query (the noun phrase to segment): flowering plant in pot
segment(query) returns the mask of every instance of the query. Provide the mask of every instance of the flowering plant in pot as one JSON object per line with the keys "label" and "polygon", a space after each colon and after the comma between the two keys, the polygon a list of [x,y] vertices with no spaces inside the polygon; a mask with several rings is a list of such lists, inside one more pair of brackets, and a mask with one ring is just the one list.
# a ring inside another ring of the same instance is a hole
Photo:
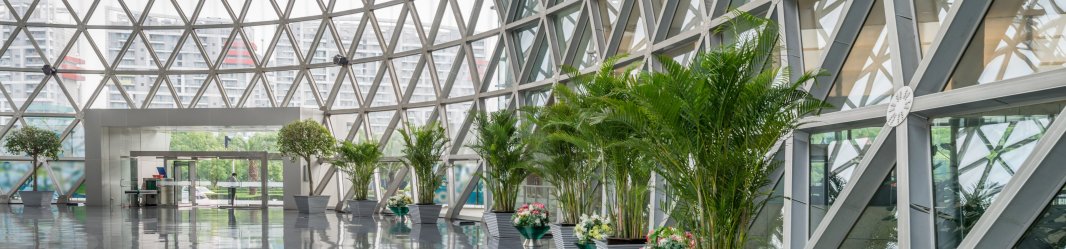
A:
{"label": "flowering plant in pot", "polygon": [[49,130],[30,126],[19,129],[11,133],[6,140],[4,147],[8,152],[15,154],[25,154],[32,158],[32,180],[31,191],[19,191],[20,197],[22,198],[24,206],[33,207],[45,206],[50,205],[53,195],[53,191],[38,191],[38,178],[37,170],[40,166],[41,159],[46,158],[55,160],[62,151],[62,145],[59,135]]}
{"label": "flowering plant in pot", "polygon": [[357,145],[347,141],[340,145],[337,149],[338,158],[332,162],[333,166],[346,174],[352,186],[353,198],[347,201],[348,208],[348,212],[355,216],[364,217],[371,216],[375,211],[377,202],[372,200],[368,200],[369,186],[373,177],[374,172],[379,166],[378,160],[384,155],[376,143],[368,142],[362,143]]}
{"label": "flowering plant in pot", "polygon": [[409,206],[411,210],[411,217],[414,223],[436,223],[442,206],[434,203],[435,192],[443,183],[446,172],[447,164],[440,163],[440,158],[444,152],[448,139],[445,134],[445,130],[438,122],[434,121],[422,126],[411,126],[409,131],[401,130],[400,133],[404,144],[402,162],[413,171],[414,178],[415,204]]}
{"label": "flowering plant in pot", "polygon": [[387,203],[387,207],[396,215],[402,217],[406,215],[409,211],[408,205],[412,204],[413,202],[412,198],[404,193],[401,193],[388,198]]}
{"label": "flowering plant in pot", "polygon": [[309,194],[306,196],[294,196],[298,210],[302,213],[323,213],[331,197],[323,195],[314,196],[314,178],[312,174],[312,158],[316,157],[321,158],[326,158],[332,156],[336,141],[329,130],[320,123],[310,119],[298,121],[285,125],[279,132],[278,142],[278,149],[280,153],[295,160],[302,159],[306,164],[305,171],[308,181],[308,190]]}
{"label": "flowering plant in pot", "polygon": [[535,202],[530,204],[525,204],[515,211],[512,217],[512,222],[519,232],[525,239],[523,245],[528,247],[539,246],[539,241],[548,231],[548,226],[550,214],[545,205],[539,202]]}
{"label": "flowering plant in pot", "polygon": [[696,241],[691,233],[672,227],[663,227],[647,233],[648,241],[645,247],[641,249],[692,249],[696,248]]}
{"label": "flowering plant in pot", "polygon": [[614,231],[609,219],[594,214],[592,215],[581,215],[581,221],[574,227],[574,232],[577,239],[576,246],[581,249],[590,249],[595,248],[594,240],[604,240],[613,235]]}
{"label": "flowering plant in pot", "polygon": [[491,195],[490,211],[483,214],[483,220],[488,228],[488,234],[493,237],[516,238],[520,235],[510,228],[512,224],[510,218],[514,213],[518,196],[522,183],[530,173],[526,167],[529,158],[528,145],[528,137],[531,129],[527,121],[519,125],[517,112],[508,110],[502,110],[487,115],[483,114],[477,115],[475,121],[477,136],[475,144],[469,147],[476,152],[485,164],[485,172],[477,175],[483,180],[485,188]]}

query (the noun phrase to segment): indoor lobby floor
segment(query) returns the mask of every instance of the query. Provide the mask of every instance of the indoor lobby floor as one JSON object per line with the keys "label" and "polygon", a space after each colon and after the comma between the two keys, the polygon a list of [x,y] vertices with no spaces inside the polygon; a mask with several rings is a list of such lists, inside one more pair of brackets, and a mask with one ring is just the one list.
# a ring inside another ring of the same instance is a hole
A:
{"label": "indoor lobby floor", "polygon": [[[261,209],[179,208],[90,208],[82,206],[54,206],[47,208],[25,208],[20,205],[0,205],[0,248],[265,248],[521,248],[520,241],[513,238],[503,242],[488,239],[480,222],[440,220],[438,224],[421,225],[402,222],[398,217],[386,216],[355,218],[345,214],[328,211],[324,214],[309,215],[277,208]],[[550,239],[544,239],[544,248],[550,248]]]}

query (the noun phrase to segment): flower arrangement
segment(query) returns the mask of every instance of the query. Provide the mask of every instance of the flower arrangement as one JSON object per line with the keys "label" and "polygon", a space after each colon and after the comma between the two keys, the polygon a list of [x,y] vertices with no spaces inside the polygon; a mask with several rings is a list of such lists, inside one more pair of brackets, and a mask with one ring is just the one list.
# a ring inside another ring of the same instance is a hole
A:
{"label": "flower arrangement", "polygon": [[547,226],[549,219],[549,212],[543,203],[535,202],[534,203],[522,205],[512,216],[513,224],[517,227],[523,227],[527,226],[536,227],[540,227]]}
{"label": "flower arrangement", "polygon": [[592,240],[603,240],[612,235],[614,231],[609,219],[600,216],[596,214],[590,216],[582,214],[580,218],[580,222],[574,227],[575,234],[580,244],[587,244],[592,242]]}
{"label": "flower arrangement", "polygon": [[696,241],[691,233],[672,227],[664,227],[649,232],[648,237],[648,244],[641,249],[691,249],[696,248]]}
{"label": "flower arrangement", "polygon": [[391,197],[387,200],[387,206],[390,207],[405,207],[410,204],[414,202],[413,201],[411,197],[405,194],[401,193],[402,194],[398,194]]}

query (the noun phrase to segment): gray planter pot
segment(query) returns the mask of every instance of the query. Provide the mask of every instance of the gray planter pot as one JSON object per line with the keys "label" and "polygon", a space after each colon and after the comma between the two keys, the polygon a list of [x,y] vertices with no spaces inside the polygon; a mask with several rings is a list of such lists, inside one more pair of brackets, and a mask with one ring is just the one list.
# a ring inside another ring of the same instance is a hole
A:
{"label": "gray planter pot", "polygon": [[596,247],[599,249],[639,249],[645,246],[645,242],[634,242],[622,243],[610,242],[606,240],[595,240]]}
{"label": "gray planter pot", "polygon": [[574,232],[575,225],[571,224],[562,224],[554,223],[550,225],[550,232],[553,238],[555,248],[560,249],[575,249],[578,247],[574,244],[578,241]]}
{"label": "gray planter pot", "polygon": [[298,211],[301,213],[309,214],[314,213],[324,213],[327,205],[330,199],[330,196],[294,196]]}
{"label": "gray planter pot", "polygon": [[418,224],[436,224],[439,217],[442,206],[438,204],[433,204],[423,205],[413,204],[408,206],[410,211],[409,216],[413,223]]}
{"label": "gray planter pot", "polygon": [[491,237],[502,238],[521,238],[520,233],[514,227],[512,219],[513,212],[488,212],[483,214],[483,221],[487,228],[488,235]]}
{"label": "gray planter pot", "polygon": [[368,200],[347,200],[347,207],[346,211],[354,217],[370,217],[374,215],[376,210],[375,210],[377,203],[376,201]]}
{"label": "gray planter pot", "polygon": [[54,191],[19,191],[20,196],[25,207],[41,207],[50,206],[52,199]]}

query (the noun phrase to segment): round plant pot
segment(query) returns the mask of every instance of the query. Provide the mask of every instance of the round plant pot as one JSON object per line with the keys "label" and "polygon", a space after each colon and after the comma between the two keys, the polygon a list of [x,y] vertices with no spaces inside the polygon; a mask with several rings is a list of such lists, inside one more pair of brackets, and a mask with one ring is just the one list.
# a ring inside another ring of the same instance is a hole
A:
{"label": "round plant pot", "polygon": [[346,211],[354,217],[370,217],[374,215],[376,210],[375,209],[377,206],[377,202],[370,200],[346,200],[347,207]]}
{"label": "round plant pot", "polygon": [[18,191],[25,207],[42,207],[51,205],[52,198],[55,191]]}
{"label": "round plant pot", "polygon": [[301,213],[311,214],[314,213],[324,213],[327,205],[330,199],[330,196],[294,196],[298,211]]}
{"label": "round plant pot", "polygon": [[409,208],[404,206],[399,206],[401,207],[388,207],[393,214],[402,218],[408,214],[410,210]]}
{"label": "round plant pot", "polygon": [[515,212],[489,212],[483,214],[483,221],[487,228],[488,235],[491,237],[502,238],[520,238],[521,236],[518,231],[510,228],[515,227],[511,218]]}
{"label": "round plant pot", "polygon": [[408,207],[411,210],[410,217],[413,223],[420,224],[436,224],[439,217],[442,205],[436,204],[427,204],[423,205],[417,204],[408,205]]}
{"label": "round plant pot", "polygon": [[575,224],[562,224],[554,223],[550,224],[552,236],[555,248],[560,249],[570,249],[579,248],[574,245],[577,243],[577,238],[574,232]]}
{"label": "round plant pot", "polygon": [[542,246],[541,239],[551,229],[547,226],[540,226],[536,227],[532,226],[514,226],[519,232],[524,239],[523,243],[523,247],[528,248],[534,248]]}

